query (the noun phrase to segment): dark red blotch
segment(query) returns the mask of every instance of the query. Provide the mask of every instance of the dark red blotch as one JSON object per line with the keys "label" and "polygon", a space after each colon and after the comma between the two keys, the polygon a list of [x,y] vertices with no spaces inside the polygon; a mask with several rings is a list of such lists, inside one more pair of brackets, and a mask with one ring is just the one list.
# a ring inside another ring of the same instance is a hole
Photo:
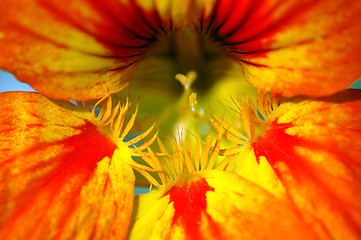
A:
{"label": "dark red blotch", "polygon": [[208,215],[206,212],[207,206],[206,193],[209,191],[214,191],[214,188],[210,187],[206,181],[203,177],[202,179],[188,183],[180,187],[174,187],[166,193],[170,195],[169,203],[173,202],[175,211],[173,219],[173,224],[179,223],[183,225],[187,238],[192,239],[201,239],[200,229],[200,225],[202,220],[202,214]]}

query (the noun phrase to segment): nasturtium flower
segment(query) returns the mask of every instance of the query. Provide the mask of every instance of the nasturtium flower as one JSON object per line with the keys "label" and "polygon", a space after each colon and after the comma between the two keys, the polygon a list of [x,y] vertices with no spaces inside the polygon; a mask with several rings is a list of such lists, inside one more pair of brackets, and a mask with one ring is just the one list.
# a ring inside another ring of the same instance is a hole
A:
{"label": "nasturtium flower", "polygon": [[[361,239],[361,90],[344,90],[361,76],[361,10],[361,1],[325,0],[304,1],[292,0],[133,0],[104,1],[88,0],[66,1],[44,0],[1,0],[0,5],[0,68],[12,72],[17,78],[33,87],[39,93],[17,92],[1,93],[0,148],[0,239],[295,239]],[[133,198],[134,186],[146,182],[151,192]]]}

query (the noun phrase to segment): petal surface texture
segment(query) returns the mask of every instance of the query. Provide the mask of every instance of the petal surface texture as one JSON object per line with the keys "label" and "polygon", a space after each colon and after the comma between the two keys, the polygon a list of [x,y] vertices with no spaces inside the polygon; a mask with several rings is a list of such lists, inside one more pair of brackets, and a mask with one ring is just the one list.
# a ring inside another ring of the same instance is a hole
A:
{"label": "petal surface texture", "polygon": [[[224,0],[218,1],[209,24],[209,32],[215,36],[215,40],[220,42],[227,47],[241,63],[246,79],[253,85],[258,88],[275,93],[280,93],[285,96],[304,95],[320,96],[337,92],[348,87],[361,76],[361,69],[359,63],[361,59],[361,48],[360,44],[361,28],[356,22],[361,19],[361,2],[356,0],[348,1],[338,0],[334,1],[322,0],[311,1],[277,0],[262,0],[250,1]],[[338,80],[342,75],[343,81]]]}
{"label": "petal surface texture", "polygon": [[286,190],[288,196],[304,220],[324,239],[360,239],[361,235],[361,119],[360,111],[361,107],[361,90],[348,90],[348,91],[326,98],[314,100],[304,100],[297,103],[283,103],[276,111],[284,112],[272,124],[268,130],[253,145],[255,154],[258,160],[267,160],[279,178]]}
{"label": "petal surface texture", "polygon": [[137,63],[162,33],[171,32],[172,25],[183,26],[187,20],[192,19],[190,12],[192,1],[137,1],[133,0],[125,1],[104,1],[86,0],[74,1],[32,0],[28,1],[16,0],[5,0],[0,3],[0,9],[7,9],[2,15],[0,22],[0,67],[13,73],[20,80],[29,84],[36,90],[49,97],[67,100],[87,100],[101,97],[113,93],[118,92],[126,86],[132,76]]}
{"label": "petal surface texture", "polygon": [[126,236],[133,203],[134,177],[132,170],[129,166],[123,163],[122,159],[131,157],[125,150],[120,150],[107,135],[101,134],[97,127],[87,119],[88,113],[79,111],[79,108],[68,102],[52,101],[37,93],[15,92],[1,93],[2,110],[0,114],[0,213],[0,239],[121,239]]}
{"label": "petal surface texture", "polygon": [[276,239],[318,239],[329,240],[360,239],[361,235],[361,188],[360,184],[361,176],[361,116],[359,112],[361,107],[361,90],[349,90],[329,97],[309,99],[299,98],[283,103],[268,114],[266,120],[273,119],[265,131],[251,144],[246,143],[237,157],[239,162],[235,172],[214,170],[206,171],[199,175],[186,178],[185,182],[165,185],[149,193],[136,197],[130,235],[130,239]]}
{"label": "petal surface texture", "polygon": [[[0,9],[5,9],[0,20],[0,67],[13,73],[20,80],[28,83],[36,90],[50,97],[60,99],[84,100],[97,98],[122,90],[131,79],[137,63],[142,61],[161,37],[183,28],[195,28],[199,33],[208,35],[238,61],[247,81],[258,88],[287,96],[302,95],[326,95],[345,89],[361,76],[359,64],[361,60],[361,26],[356,23],[361,21],[361,2],[357,0],[346,1],[340,0],[319,0],[315,1],[273,0],[241,1],[236,0],[188,1],[146,1],[142,0],[112,1],[108,0],[100,2],[93,0],[68,1],[42,0],[3,0],[0,4]],[[339,81],[340,75],[345,80]]]}
{"label": "petal surface texture", "polygon": [[36,90],[52,98],[78,100],[85,100],[99,98],[111,93],[117,92],[124,88],[131,77],[134,66],[144,51],[155,39],[156,32],[152,30],[152,25],[159,27],[157,15],[147,12],[133,1],[126,3],[111,1],[98,2],[85,0],[64,2],[43,0],[17,1],[6,1],[1,1],[0,8],[7,9],[2,15],[0,22],[1,36],[0,40],[2,56],[0,60],[0,66],[14,73],[19,80],[29,83]]}
{"label": "petal surface texture", "polygon": [[174,187],[167,192],[157,190],[147,194],[136,196],[135,207],[138,211],[131,234],[129,239],[280,239],[284,236],[288,236],[288,239],[317,239],[314,234],[298,216],[296,212],[286,199],[280,199],[251,182],[234,173],[214,170],[199,180],[196,180],[181,187]]}

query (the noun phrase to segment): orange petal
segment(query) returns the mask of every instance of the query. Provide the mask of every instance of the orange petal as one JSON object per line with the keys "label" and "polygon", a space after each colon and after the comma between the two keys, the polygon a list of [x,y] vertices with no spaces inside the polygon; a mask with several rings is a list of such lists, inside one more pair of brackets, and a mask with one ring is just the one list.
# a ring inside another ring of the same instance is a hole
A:
{"label": "orange petal", "polygon": [[5,0],[0,2],[0,9],[6,9],[0,19],[0,67],[11,72],[21,81],[28,83],[36,90],[50,97],[58,99],[87,100],[101,97],[122,90],[132,77],[137,62],[141,60],[143,55],[149,51],[153,43],[165,33],[170,32],[174,28],[193,23],[192,19],[198,19],[202,9],[201,5],[192,1],[146,1],[142,0],[110,1],[81,0],[77,1],[33,0]]}
{"label": "orange petal", "polygon": [[338,0],[297,1],[293,0],[248,0],[244,1],[230,0],[219,0],[212,14],[207,19],[203,19],[203,30],[207,31],[218,41],[229,49],[240,62],[243,68],[246,79],[253,85],[258,88],[275,93],[280,93],[286,96],[303,95],[321,96],[334,93],[347,88],[361,76],[361,69],[359,65],[361,58],[361,28],[358,23],[361,19],[361,2],[357,0],[346,1]]}
{"label": "orange petal", "polygon": [[0,9],[6,9],[0,19],[0,67],[13,73],[20,80],[30,84],[33,88],[53,98],[79,100],[85,100],[97,98],[119,91],[125,87],[132,75],[134,65],[149,46],[162,31],[161,21],[154,11],[146,10],[131,1],[124,3],[109,1],[100,3],[96,1],[85,0],[75,1],[56,1],[34,0],[25,1],[21,0],[5,0],[0,3]]}
{"label": "orange petal", "polygon": [[264,133],[253,146],[257,159],[268,161],[280,179],[294,205],[298,208],[301,215],[319,235],[326,239],[361,239],[361,233],[361,116],[360,112],[361,106],[361,90],[349,90],[331,97],[314,100],[305,100],[298,103],[284,103],[276,111],[283,113],[272,124],[269,130]]}
{"label": "orange petal", "polygon": [[122,152],[109,137],[100,133],[95,125],[86,119],[86,114],[70,103],[52,101],[36,93],[14,92],[0,94],[2,106],[0,122],[0,239],[120,239],[126,236],[132,208],[134,185],[134,176],[131,168],[121,160],[132,157],[123,148]]}
{"label": "orange petal", "polygon": [[230,172],[212,171],[204,175],[204,178],[192,181],[181,187],[174,187],[169,190],[165,189],[156,190],[136,197],[135,203],[136,213],[133,217],[134,221],[131,230],[130,239],[143,239],[147,238],[168,239],[281,239],[285,236],[289,239],[317,239],[314,234],[303,221],[293,207],[284,199],[277,198],[255,184],[246,180],[238,175]]}

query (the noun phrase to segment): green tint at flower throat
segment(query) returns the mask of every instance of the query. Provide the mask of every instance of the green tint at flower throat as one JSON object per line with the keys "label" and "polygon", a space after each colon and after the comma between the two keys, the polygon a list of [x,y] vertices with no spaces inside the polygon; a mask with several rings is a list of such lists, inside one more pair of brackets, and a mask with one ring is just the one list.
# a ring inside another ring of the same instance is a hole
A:
{"label": "green tint at flower throat", "polygon": [[129,94],[133,97],[139,97],[139,110],[138,119],[139,129],[144,129],[144,126],[150,125],[156,122],[157,126],[164,130],[159,134],[172,134],[180,128],[194,133],[198,133],[204,138],[209,132],[211,128],[208,122],[207,113],[214,111],[222,114],[227,106],[233,105],[231,96],[239,96],[245,94],[251,97],[255,96],[256,90],[249,83],[244,80],[244,75],[238,63],[228,52],[226,48],[214,40],[208,34],[199,32],[194,28],[176,29],[170,33],[164,34],[152,45],[151,49],[141,60],[133,78],[129,84],[129,90],[122,91],[125,96]]}

